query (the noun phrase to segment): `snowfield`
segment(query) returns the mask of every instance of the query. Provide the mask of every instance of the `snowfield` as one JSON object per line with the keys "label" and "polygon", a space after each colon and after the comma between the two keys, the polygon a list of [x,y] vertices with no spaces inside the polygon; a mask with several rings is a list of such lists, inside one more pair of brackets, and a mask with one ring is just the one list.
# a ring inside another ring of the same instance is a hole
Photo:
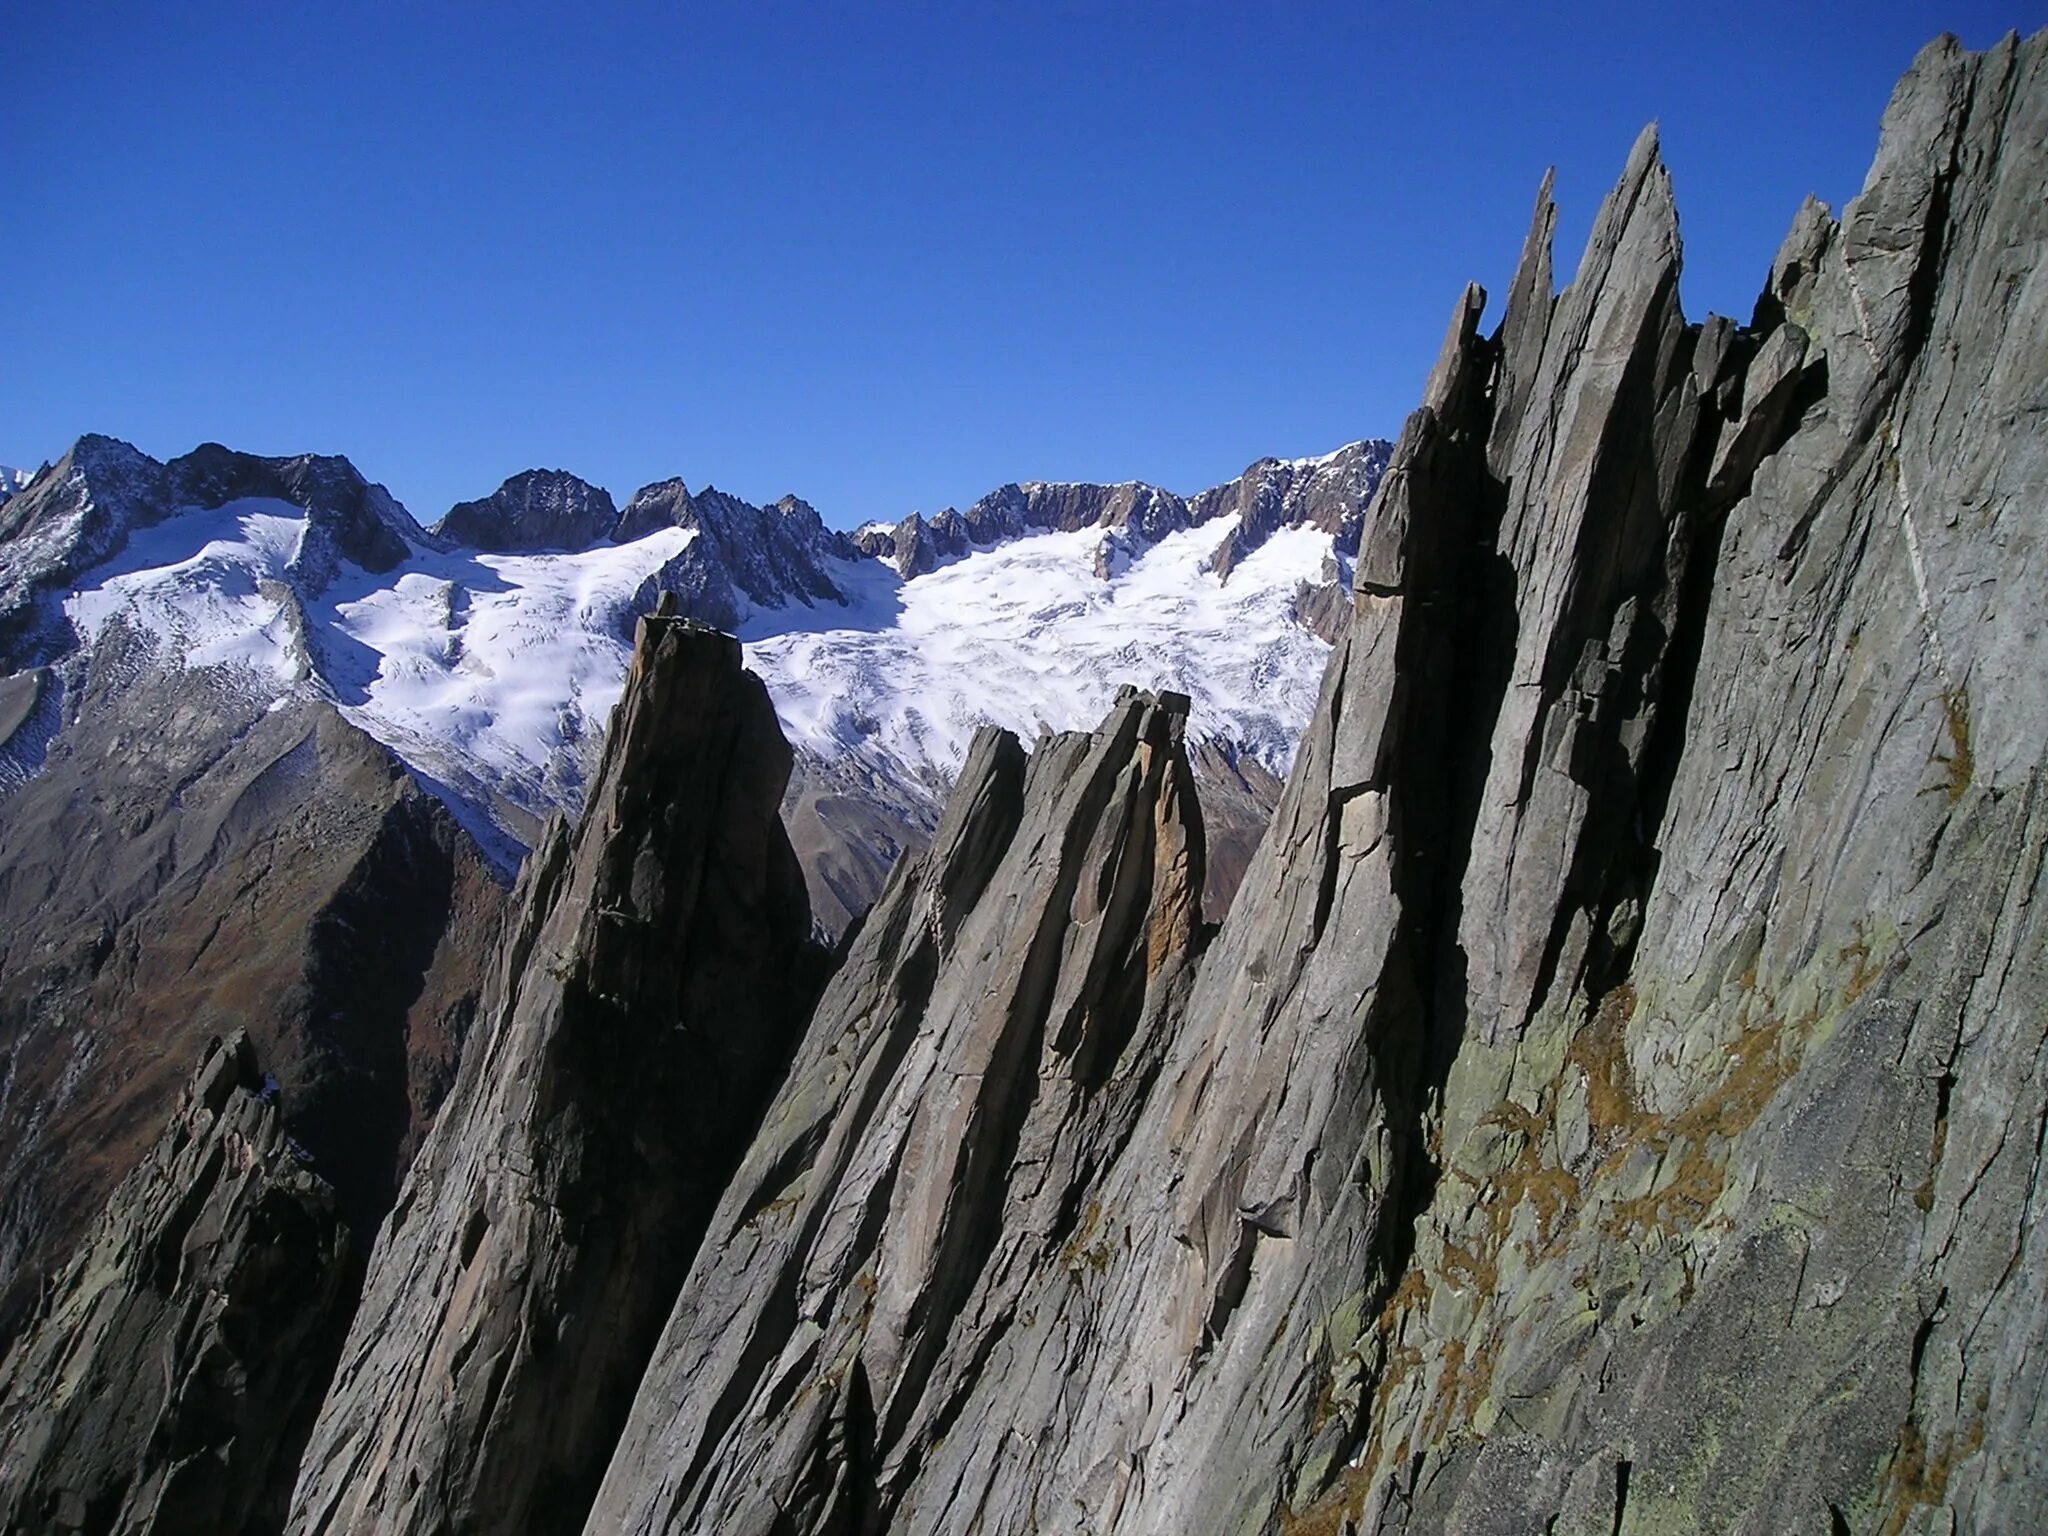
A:
{"label": "snowfield", "polygon": [[[994,722],[1022,735],[1095,725],[1125,682],[1190,694],[1195,735],[1228,738],[1283,775],[1315,699],[1329,647],[1295,623],[1290,610],[1299,583],[1324,579],[1333,538],[1312,528],[1281,529],[1222,580],[1205,565],[1236,524],[1226,517],[1133,548],[1126,532],[1098,527],[1024,536],[906,581],[881,560],[833,558],[829,573],[849,602],[752,609],[740,629],[750,664],[765,680],[791,741],[828,759],[851,755],[897,782],[939,791],[959,767],[976,726]],[[488,555],[414,545],[409,560],[383,576],[347,567],[321,592],[306,594],[293,569],[308,527],[303,511],[283,501],[243,500],[134,531],[121,552],[89,573],[63,604],[73,626],[89,645],[117,618],[193,668],[231,668],[279,694],[323,695],[437,786],[472,827],[481,813],[523,841],[530,831],[505,815],[508,806],[533,816],[578,804],[628,663],[636,599],[647,581],[700,535],[669,526],[634,542],[563,554]]]}
{"label": "snowfield", "polygon": [[[977,725],[992,722],[1031,740],[1040,732],[1098,724],[1122,683],[1189,694],[1194,735],[1228,737],[1283,776],[1314,702],[1329,648],[1294,622],[1290,608],[1298,583],[1319,580],[1331,538],[1312,529],[1283,529],[1248,557],[1226,582],[1203,567],[1236,524],[1232,517],[1174,534],[1097,574],[1098,553],[1117,535],[1099,528],[1036,535],[987,550],[903,583],[878,561],[843,584],[858,590],[853,622],[823,629],[791,624],[788,611],[759,614],[743,631],[751,664],[767,682],[791,741],[828,757],[855,750],[879,758],[904,779],[929,783],[956,773]],[[830,620],[829,606],[805,617]]]}

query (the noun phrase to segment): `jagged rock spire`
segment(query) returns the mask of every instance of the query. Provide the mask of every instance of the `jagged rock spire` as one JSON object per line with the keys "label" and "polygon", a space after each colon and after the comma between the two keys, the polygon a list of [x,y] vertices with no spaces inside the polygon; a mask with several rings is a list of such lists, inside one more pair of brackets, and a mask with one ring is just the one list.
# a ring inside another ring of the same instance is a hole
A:
{"label": "jagged rock spire", "polygon": [[720,1209],[641,1389],[633,1419],[590,1523],[594,1529],[830,1530],[885,1523],[951,1426],[953,1405],[985,1383],[993,1351],[1014,1329],[1035,1327],[1028,1291],[1044,1273],[1091,1274],[1122,1239],[1120,1220],[1089,1193],[1132,1129],[1201,947],[1202,836],[1182,741],[1186,699],[1129,695],[1097,731],[1044,738],[1027,759],[1015,739],[991,729],[978,736],[930,851],[900,866],[821,1004],[786,1085]]}
{"label": "jagged rock spire", "polygon": [[[2041,1524],[2041,1265],[2026,1236],[2040,1190],[2044,702],[2034,537],[2045,449],[2014,430],[2043,388],[2042,305],[2048,34],[1973,58],[1944,42],[1919,60],[1888,113],[1878,172],[1840,226],[1803,210],[1751,329],[1679,311],[1677,225],[1653,130],[1638,140],[1567,291],[1551,297],[1547,185],[1498,331],[1482,337],[1472,290],[1361,531],[1357,606],[1273,828],[1186,998],[1142,1030],[1144,1073],[1112,1076],[1085,1178],[1050,1144],[924,1105],[1070,1101],[1016,1084],[1025,1052],[944,1071],[856,1007],[827,1016],[684,1290],[588,1529],[719,1533],[1349,1530],[1918,1529],[1944,1504],[1966,1528]],[[1024,973],[988,954],[955,986],[1004,997]],[[1048,1224],[1013,1194],[1049,1178],[1062,1196]]]}
{"label": "jagged rock spire", "polygon": [[762,685],[741,667],[737,641],[674,617],[672,607],[641,622],[631,670],[587,807],[574,835],[555,820],[524,867],[496,980],[450,1099],[378,1240],[364,1295],[332,1390],[314,1429],[294,1499],[293,1529],[305,1531],[553,1530],[579,1522],[638,1378],[717,1197],[781,1069],[813,984],[804,883],[776,814],[790,759]]}

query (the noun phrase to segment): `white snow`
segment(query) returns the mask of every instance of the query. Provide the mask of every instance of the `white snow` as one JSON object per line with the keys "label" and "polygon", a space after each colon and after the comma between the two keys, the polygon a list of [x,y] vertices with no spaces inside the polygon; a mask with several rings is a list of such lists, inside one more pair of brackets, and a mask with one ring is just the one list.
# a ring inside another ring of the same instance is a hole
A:
{"label": "white snow", "polygon": [[[1314,529],[1284,529],[1239,564],[1226,583],[1204,567],[1234,525],[1223,519],[1142,546],[1121,530],[1040,533],[977,552],[907,582],[882,560],[833,560],[830,574],[851,601],[753,612],[741,632],[749,663],[766,681],[791,740],[829,757],[853,752],[875,769],[935,791],[958,768],[977,725],[997,723],[1023,735],[1097,725],[1122,683],[1187,692],[1193,700],[1192,734],[1227,736],[1282,773],[1313,707],[1329,648],[1291,620],[1296,584],[1320,579],[1332,540]],[[643,582],[698,535],[678,528],[576,554],[483,555],[416,547],[399,570],[376,576],[348,567],[323,593],[299,593],[303,628],[293,610],[291,562],[307,529],[304,513],[287,503],[251,500],[177,515],[132,535],[122,552],[89,573],[64,606],[89,644],[118,616],[193,667],[232,667],[281,696],[321,694],[457,801],[493,809],[506,801],[535,813],[578,804],[629,659],[633,601]]]}
{"label": "white snow", "polygon": [[1283,773],[1314,704],[1328,648],[1291,619],[1290,604],[1298,582],[1318,579],[1332,541],[1316,529],[1284,529],[1242,562],[1226,583],[1203,567],[1234,526],[1234,518],[1175,533],[1144,549],[1107,580],[1095,574],[1097,553],[1112,534],[1100,528],[1026,536],[899,584],[875,561],[858,590],[852,624],[790,631],[779,614],[761,616],[743,632],[750,665],[765,678],[791,740],[829,757],[852,749],[879,758],[907,778],[927,780],[956,772],[977,725],[994,722],[1030,740],[1041,730],[1094,726],[1125,682],[1190,694],[1194,736],[1227,735]]}
{"label": "white snow", "polygon": [[353,677],[338,677],[327,667],[350,719],[406,757],[421,756],[441,772],[475,777],[531,810],[543,810],[579,786],[586,744],[596,745],[622,688],[633,617],[629,606],[642,583],[697,536],[693,530],[665,528],[627,545],[602,545],[574,555],[419,554],[402,575],[357,579],[354,591],[332,591],[333,629],[355,643]]}
{"label": "white snow", "polygon": [[1362,439],[1343,446],[1323,455],[1285,459],[1278,461],[1283,467],[1298,470],[1312,470],[1329,465],[1362,446]]}
{"label": "white snow", "polygon": [[287,593],[278,586],[264,592],[258,583],[282,581],[304,533],[305,519],[300,509],[282,501],[245,500],[207,512],[194,512],[130,534],[126,548],[97,570],[64,602],[65,611],[82,637],[94,642],[116,616],[157,640],[165,654],[181,657],[189,667],[236,666],[291,682],[299,675],[300,660],[293,652]]}

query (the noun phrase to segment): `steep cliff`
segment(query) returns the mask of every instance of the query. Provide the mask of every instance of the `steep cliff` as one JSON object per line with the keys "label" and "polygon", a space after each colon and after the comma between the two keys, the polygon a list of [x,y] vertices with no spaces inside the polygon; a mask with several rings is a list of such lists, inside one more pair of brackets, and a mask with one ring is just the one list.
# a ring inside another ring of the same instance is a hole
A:
{"label": "steep cliff", "polygon": [[590,1521],[595,1528],[864,1529],[891,1517],[890,1486],[911,1479],[945,1434],[980,1438],[956,1409],[990,1369],[990,1353],[1031,1309],[1040,1276],[1085,1272],[1118,1240],[1115,1220],[1092,1195],[1098,1177],[1123,1146],[1157,1072],[1167,1027],[1183,1002],[1200,945],[1201,835],[1181,739],[1185,699],[1130,695],[1098,731],[1049,738],[1026,760],[1014,737],[991,731],[979,737],[930,851],[900,866],[819,1007],[785,1086],[724,1200],[640,1390],[632,1426]]}
{"label": "steep cliff", "polygon": [[[995,748],[947,813],[954,836],[896,884],[839,976],[681,1294],[589,1523],[591,1531],[1521,1531],[2031,1529],[2044,1523],[2040,1133],[2048,1119],[2041,912],[2048,668],[2038,617],[2048,319],[2048,33],[1975,56],[1935,43],[1898,87],[1868,184],[1842,217],[1801,209],[1750,325],[1682,317],[1676,212],[1651,133],[1598,214],[1573,283],[1553,298],[1547,186],[1497,330],[1472,289],[1360,532],[1356,602],[1283,800],[1221,933],[1114,1041],[1106,1077],[1080,1072],[1001,999],[1043,995],[1042,923],[1004,918],[1009,947],[930,933],[938,982],[921,1003],[889,935],[916,930],[914,891],[972,879],[976,804],[1005,802]],[[1024,823],[1062,803],[1033,761]],[[1123,878],[1109,859],[1078,890]]]}
{"label": "steep cliff", "polygon": [[526,864],[480,1021],[450,1099],[381,1232],[339,1371],[313,1431],[294,1497],[293,1528],[312,1531],[548,1530],[580,1520],[647,1357],[710,1214],[783,1068],[816,976],[802,876],[776,815],[790,758],[761,683],[741,669],[738,642],[667,615],[642,619],[633,664],[592,794],[574,835],[555,820]]}
{"label": "steep cliff", "polygon": [[[1646,742],[1624,775],[1585,772],[1600,755],[1616,765],[1636,732],[1627,665],[1581,672],[1550,710],[1584,726],[1550,727],[1520,793],[1488,802],[1465,881],[1468,1015],[1441,1098],[1442,1176],[1416,1230],[1414,1263],[1359,1347],[1373,1378],[1347,1487],[1371,1529],[1596,1531],[1673,1529],[2022,1530],[2048,1523],[2042,1415],[2044,1027],[2048,966],[2041,914],[2048,673],[2037,613],[2048,442],[2040,430],[2048,328],[2048,34],[1972,57],[1947,40],[1926,49],[1895,93],[1867,185],[1838,222],[1815,204],[1799,211],[1741,347],[1755,352],[1707,459]],[[1581,828],[1562,891],[1519,906],[1513,893],[1524,859],[1558,859],[1561,826]],[[1585,581],[1580,567],[1518,566],[1518,592]],[[1574,798],[1544,791],[1559,769],[1573,777],[1587,810],[1558,819]],[[1694,344],[1694,378],[1720,341],[1712,321]],[[1622,834],[1585,853],[1602,820]]]}
{"label": "steep cliff", "polygon": [[[791,756],[735,641],[662,614],[647,620],[580,827],[553,823],[528,863],[458,1082],[379,1237],[362,1303],[297,1475],[293,1531],[839,1533],[1288,1533],[2029,1530],[2048,1527],[2048,1260],[2039,1237],[2048,1110],[2048,638],[2039,619],[2048,482],[2048,32],[1974,56],[1938,41],[1898,86],[1865,190],[1841,213],[1801,208],[1748,324],[1683,316],[1677,212],[1653,132],[1636,143],[1567,287],[1554,293],[1547,183],[1497,326],[1470,288],[1356,534],[1355,591],[1289,780],[1220,929],[1200,920],[1209,860],[1181,694],[1125,692],[1093,733],[976,736],[928,849],[901,859],[822,990],[801,875],[777,817]],[[0,1407],[50,1375],[57,1303],[0,1369]],[[125,1498],[170,1465],[154,1448],[90,1462]],[[66,1421],[19,1406],[9,1445],[54,1447]],[[1048,517],[1103,516],[1091,499],[1037,487]],[[148,1397],[110,1363],[93,1404]],[[34,1496],[76,1522],[72,1472]],[[1109,513],[1141,527],[1163,504],[1132,493]],[[318,1330],[319,1287],[281,1329]]]}

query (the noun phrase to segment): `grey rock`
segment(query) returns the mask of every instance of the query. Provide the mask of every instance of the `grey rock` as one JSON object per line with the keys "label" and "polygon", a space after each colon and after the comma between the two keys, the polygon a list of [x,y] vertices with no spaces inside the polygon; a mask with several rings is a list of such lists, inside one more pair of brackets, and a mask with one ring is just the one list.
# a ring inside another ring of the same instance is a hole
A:
{"label": "grey rock", "polygon": [[741,669],[738,642],[669,615],[643,619],[625,695],[615,713],[596,785],[574,834],[554,820],[526,864],[486,1005],[450,1098],[380,1234],[340,1367],[310,1439],[293,1499],[292,1529],[304,1531],[550,1530],[579,1523],[647,1357],[717,1199],[781,1071],[817,974],[802,877],[776,814],[790,760],[762,685]]}
{"label": "grey rock", "polygon": [[[1131,866],[1101,850],[1103,769],[1139,784],[1122,713],[1088,744],[980,745],[929,854],[899,872],[851,950],[680,1294],[586,1529],[699,1532],[2021,1530],[2043,1525],[2044,1284],[2029,1233],[2042,1212],[2048,719],[2036,549],[2048,439],[2026,428],[2048,381],[2038,257],[2048,242],[2048,33],[1970,57],[1947,39],[1926,51],[1894,95],[1870,182],[1839,223],[1801,209],[1751,326],[1683,319],[1670,184],[1647,132],[1599,213],[1573,284],[1551,296],[1547,182],[1499,330],[1483,337],[1471,289],[1358,531],[1355,603],[1287,789],[1222,929],[1165,986],[1072,922],[1113,910]],[[1145,1002],[1093,1093],[1077,1093],[1060,1002],[1145,980]]]}
{"label": "grey rock", "polygon": [[875,906],[898,860],[927,846],[944,804],[940,791],[921,784],[905,784],[868,766],[855,754],[829,760],[799,748],[782,804],[783,823],[804,870],[814,927],[826,941],[835,942]]}
{"label": "grey rock", "polygon": [[124,1533],[275,1529],[279,1472],[288,1488],[290,1436],[298,1408],[317,1395],[318,1367],[345,1316],[348,1240],[329,1187],[298,1162],[246,1035],[212,1040],[156,1145],[121,1183],[74,1259],[53,1278],[30,1325],[0,1363],[0,1526],[10,1531]]}
{"label": "grey rock", "polygon": [[989,1349],[1017,1329],[1037,1329],[1035,1289],[1048,1269],[1070,1286],[1108,1264],[1124,1239],[1120,1215],[1088,1197],[1095,1176],[1129,1136],[1200,948],[1201,835],[1181,739],[1185,699],[1131,695],[1098,731],[1045,738],[1027,760],[1014,738],[989,730],[978,736],[930,850],[900,866],[819,1006],[786,1084],[725,1198],[640,1389],[632,1421],[589,1522],[594,1529],[833,1529],[884,1524],[940,1444],[994,1444],[955,1422],[954,1407],[994,1369]]}
{"label": "grey rock", "polygon": [[1706,479],[1657,690],[1667,703],[1639,760],[1640,848],[1589,914],[1585,964],[1457,1053],[1442,1090],[1443,1175],[1416,1228],[1414,1260],[1381,1323],[1387,1358],[1347,1476],[1329,1478],[1323,1508],[1371,1529],[1486,1532],[1669,1529],[2025,1530],[2043,1523],[2039,1282],[2017,1234],[2036,1220],[2043,961],[2037,899],[2044,845],[2039,632],[2027,615],[2048,448],[2015,426],[2044,387],[2041,298],[2024,280],[2048,240],[2047,34],[1971,57],[1946,39],[1924,51],[1893,97],[1870,180],[1837,224],[1813,203],[1796,216],[1748,336],[1699,335],[1742,371],[1701,388]]}
{"label": "grey rock", "polygon": [[847,600],[831,577],[831,561],[850,552],[853,546],[826,530],[814,508],[792,496],[760,508],[709,487],[693,495],[680,479],[642,487],[623,510],[611,537],[620,542],[641,538],[658,528],[671,526],[694,530],[696,536],[685,549],[645,583],[635,602],[640,610],[650,610],[664,591],[676,595],[682,615],[729,631],[739,629],[752,606],[843,604]]}
{"label": "grey rock", "polygon": [[1212,568],[1227,579],[1233,568],[1281,527],[1315,527],[1334,536],[1337,554],[1348,556],[1355,553],[1365,510],[1388,463],[1392,445],[1381,439],[1357,442],[1319,459],[1286,461],[1267,458],[1254,463],[1237,479],[1192,498],[1188,507],[1188,522],[1199,525],[1225,516],[1238,520],[1213,557]]}
{"label": "grey rock", "polygon": [[1188,754],[1190,770],[1201,812],[1205,842],[1203,915],[1210,924],[1220,923],[1227,914],[1284,790],[1284,785],[1256,759],[1225,740],[1207,739],[1190,744]]}

